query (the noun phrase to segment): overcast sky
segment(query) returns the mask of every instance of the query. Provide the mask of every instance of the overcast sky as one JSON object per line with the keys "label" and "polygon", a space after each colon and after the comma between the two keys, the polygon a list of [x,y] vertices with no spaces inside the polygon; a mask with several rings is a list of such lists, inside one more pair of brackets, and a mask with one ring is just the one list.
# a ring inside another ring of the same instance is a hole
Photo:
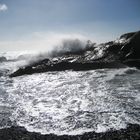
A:
{"label": "overcast sky", "polygon": [[[140,0],[0,0],[0,50],[3,51],[12,50],[16,50],[33,49],[33,46],[36,50],[40,47],[45,47],[47,40],[51,40],[55,39],[60,35],[61,37],[68,36],[78,36],[88,38],[97,42],[102,42],[111,40],[115,38],[123,33],[128,32],[140,30]],[[51,37],[54,35],[56,37]]]}

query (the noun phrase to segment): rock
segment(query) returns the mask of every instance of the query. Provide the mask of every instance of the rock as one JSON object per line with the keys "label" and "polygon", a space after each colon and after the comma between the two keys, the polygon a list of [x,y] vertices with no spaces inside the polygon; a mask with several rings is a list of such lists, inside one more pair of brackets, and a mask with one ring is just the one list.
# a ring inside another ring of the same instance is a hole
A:
{"label": "rock", "polygon": [[14,127],[14,126],[10,128],[5,128],[0,130],[0,140],[139,140],[140,138],[140,126],[136,124],[129,124],[127,128],[125,129],[115,130],[111,130],[107,132],[97,133],[93,132],[89,132],[79,135],[74,135],[76,136],[70,135],[63,135],[59,136],[54,134],[41,135],[40,133],[30,132],[29,132],[23,127]]}
{"label": "rock", "polygon": [[66,52],[62,54],[59,56],[48,59],[40,60],[39,61],[22,68],[19,69],[10,75],[10,77],[20,76],[26,74],[30,74],[43,72],[54,71],[75,70],[77,71],[84,70],[100,69],[107,68],[120,68],[130,66],[140,68],[139,64],[140,56],[140,31],[137,32],[129,33],[128,33],[121,36],[118,41],[113,41],[97,45],[93,44],[89,41],[88,40],[87,44],[84,49],[77,51],[70,52]]}
{"label": "rock", "polygon": [[134,34],[132,35],[134,36],[131,36],[130,40],[127,42],[125,44],[122,48],[121,50],[123,54],[124,59],[140,59],[140,31]]}
{"label": "rock", "polygon": [[120,39],[125,39],[126,40],[130,38],[134,35],[135,35],[136,32],[130,32],[132,33],[127,33],[120,36]]}
{"label": "rock", "polygon": [[8,60],[3,56],[1,57],[0,58],[0,62],[4,62]]}
{"label": "rock", "polygon": [[140,69],[140,59],[128,59],[124,61],[122,62],[130,67],[135,67]]}

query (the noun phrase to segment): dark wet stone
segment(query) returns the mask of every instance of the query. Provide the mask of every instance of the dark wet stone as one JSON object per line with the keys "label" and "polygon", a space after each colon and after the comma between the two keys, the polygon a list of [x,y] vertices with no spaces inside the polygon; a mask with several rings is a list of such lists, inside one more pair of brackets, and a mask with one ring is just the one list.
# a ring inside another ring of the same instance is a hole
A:
{"label": "dark wet stone", "polygon": [[125,44],[121,50],[123,54],[123,55],[125,58],[126,59],[140,59],[140,31],[138,32],[136,32],[130,39],[126,44],[125,42]]}
{"label": "dark wet stone", "polygon": [[65,135],[59,136],[52,134],[42,135],[39,133],[32,132],[28,132],[24,127],[14,127],[2,129],[0,131],[0,140],[139,140],[140,138],[140,126],[136,124],[129,124],[127,128],[126,129],[114,130],[109,130],[111,131],[101,133],[89,132],[79,135],[74,135],[76,136],[70,135]]}

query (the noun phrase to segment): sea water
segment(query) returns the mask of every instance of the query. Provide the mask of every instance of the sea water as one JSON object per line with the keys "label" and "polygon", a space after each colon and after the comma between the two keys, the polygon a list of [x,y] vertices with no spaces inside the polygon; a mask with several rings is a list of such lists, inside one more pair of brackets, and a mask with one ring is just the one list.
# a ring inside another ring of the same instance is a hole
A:
{"label": "sea water", "polygon": [[98,132],[104,132],[113,129],[117,130],[126,127],[128,123],[136,124],[140,124],[140,70],[133,68],[107,69],[100,69],[88,71],[74,71],[50,72],[19,76],[20,77],[9,78],[9,74],[18,69],[18,68],[27,64],[27,57],[23,57],[23,59],[19,59],[19,53],[1,53],[0,56],[6,57],[8,61],[0,62],[0,128],[9,127],[13,125],[17,126],[23,126],[29,131],[39,132],[43,134],[47,134],[52,133],[60,135],[65,134],[70,134],[74,135],[81,134],[85,132],[93,131]]}

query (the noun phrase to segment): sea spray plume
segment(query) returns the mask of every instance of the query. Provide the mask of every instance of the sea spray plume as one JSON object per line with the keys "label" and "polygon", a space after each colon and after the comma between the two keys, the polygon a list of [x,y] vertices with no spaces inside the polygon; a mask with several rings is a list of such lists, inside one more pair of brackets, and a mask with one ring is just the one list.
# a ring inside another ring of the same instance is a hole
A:
{"label": "sea spray plume", "polygon": [[93,43],[90,41],[89,40],[87,41],[83,39],[84,40],[79,39],[75,38],[77,39],[72,39],[68,38],[70,39],[64,39],[62,40],[57,44],[53,46],[50,47],[53,48],[48,50],[48,51],[37,53],[39,54],[34,55],[31,57],[29,57],[28,62],[28,64],[32,64],[32,63],[40,61],[47,58],[51,58],[60,56],[70,54],[82,54],[86,49],[90,49],[94,47],[95,43]]}
{"label": "sea spray plume", "polygon": [[54,57],[70,54],[82,54],[86,49],[93,48],[95,44],[88,40],[88,41],[77,39],[65,39],[61,41],[63,42],[62,43],[54,47],[52,51],[49,53],[48,53],[50,57]]}
{"label": "sea spray plume", "polygon": [[61,56],[65,54],[71,53],[71,54],[79,51],[83,50],[83,49],[85,46],[85,42],[78,39],[66,39],[62,40],[62,42],[54,47],[52,51],[50,52],[50,56],[53,57]]}
{"label": "sea spray plume", "polygon": [[87,41],[83,38],[79,39],[79,37],[75,38],[70,37],[68,36],[67,38],[67,36],[64,38],[60,38],[58,42],[58,39],[56,42],[54,39],[54,43],[50,44],[48,44],[50,46],[47,46],[47,43],[46,46],[46,48],[49,48],[43,52],[41,51],[43,50],[38,51],[34,51],[24,52],[17,54],[14,55],[15,58],[10,58],[11,61],[25,61],[23,65],[22,66],[26,67],[27,65],[31,65],[44,59],[56,57],[68,54],[82,54],[80,53],[84,52],[85,48],[89,48],[87,47],[91,46],[91,42]]}

